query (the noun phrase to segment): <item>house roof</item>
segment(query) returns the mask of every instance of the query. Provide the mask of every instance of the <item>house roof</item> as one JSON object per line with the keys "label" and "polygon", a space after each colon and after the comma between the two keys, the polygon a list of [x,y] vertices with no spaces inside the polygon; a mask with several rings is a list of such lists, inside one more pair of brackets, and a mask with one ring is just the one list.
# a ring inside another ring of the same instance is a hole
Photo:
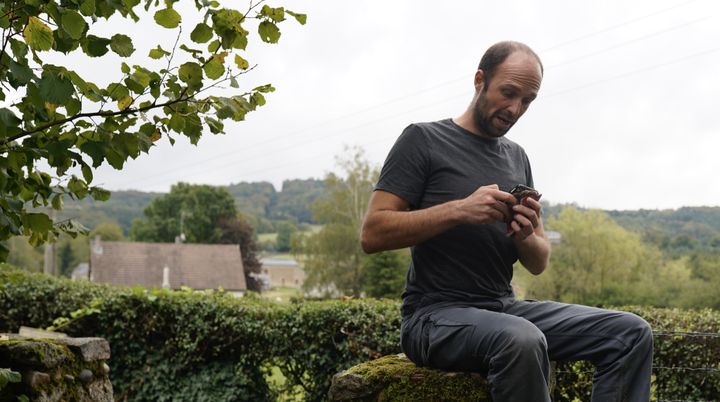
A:
{"label": "house roof", "polygon": [[94,240],[91,245],[90,277],[92,281],[122,286],[162,287],[164,271],[168,267],[168,280],[171,288],[178,289],[182,286],[187,286],[193,289],[215,289],[219,287],[229,291],[246,290],[246,285],[240,249],[237,245],[219,245],[166,243],[115,242]]}

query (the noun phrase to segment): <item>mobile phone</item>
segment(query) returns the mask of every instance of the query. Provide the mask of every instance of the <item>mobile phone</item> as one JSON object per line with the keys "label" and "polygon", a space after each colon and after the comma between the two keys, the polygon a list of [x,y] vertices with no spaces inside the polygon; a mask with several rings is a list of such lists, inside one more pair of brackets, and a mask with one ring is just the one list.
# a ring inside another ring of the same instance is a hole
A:
{"label": "mobile phone", "polygon": [[517,199],[519,203],[522,203],[525,198],[529,197],[537,201],[539,201],[542,195],[536,190],[528,186],[522,184],[518,184],[509,191]]}

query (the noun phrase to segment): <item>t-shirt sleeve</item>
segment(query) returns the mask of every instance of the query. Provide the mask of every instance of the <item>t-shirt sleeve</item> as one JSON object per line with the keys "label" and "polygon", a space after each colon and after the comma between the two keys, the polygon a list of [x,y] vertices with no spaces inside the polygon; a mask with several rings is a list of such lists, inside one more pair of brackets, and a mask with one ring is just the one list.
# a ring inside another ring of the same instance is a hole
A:
{"label": "t-shirt sleeve", "polygon": [[417,209],[421,201],[430,167],[430,162],[427,141],[421,129],[415,125],[410,125],[402,133],[390,151],[381,171],[379,179],[375,189],[392,193],[408,202],[412,209]]}
{"label": "t-shirt sleeve", "polygon": [[525,184],[534,189],[534,178],[533,180],[531,165],[528,157],[524,151],[523,152],[522,154],[524,159],[525,165],[525,174],[527,179],[527,183]]}

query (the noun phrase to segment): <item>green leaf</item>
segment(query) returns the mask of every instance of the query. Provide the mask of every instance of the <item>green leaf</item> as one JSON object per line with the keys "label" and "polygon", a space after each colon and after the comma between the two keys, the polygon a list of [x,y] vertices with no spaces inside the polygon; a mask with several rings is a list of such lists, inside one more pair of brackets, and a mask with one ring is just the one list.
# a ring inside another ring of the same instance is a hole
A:
{"label": "green leaf", "polygon": [[74,92],[74,87],[68,75],[55,70],[46,69],[42,74],[41,79],[38,84],[40,96],[46,101],[58,105],[63,105],[68,102]]}
{"label": "green leaf", "polygon": [[208,41],[212,38],[212,31],[211,27],[204,23],[198,23],[194,29],[191,33],[191,40],[197,43],[204,43]]}
{"label": "green leaf", "polygon": [[68,117],[73,116],[79,113],[81,109],[81,102],[75,98],[71,98],[65,105],[66,112]]}
{"label": "green leaf", "polygon": [[305,14],[296,13],[288,10],[286,10],[287,13],[295,18],[301,25],[305,25],[307,21],[307,15]]}
{"label": "green leaf", "polygon": [[224,132],[224,127],[223,123],[219,120],[211,117],[205,117],[205,121],[208,126],[213,134],[219,134]]}
{"label": "green leaf", "polygon": [[150,81],[150,76],[144,71],[136,68],[135,72],[124,80],[124,82],[130,90],[138,94],[142,94],[149,85]]}
{"label": "green leaf", "polygon": [[23,32],[23,35],[27,44],[32,50],[39,51],[46,51],[51,49],[53,44],[53,39],[52,30],[43,22],[35,16],[30,16],[28,22]]}
{"label": "green leaf", "polygon": [[88,192],[86,183],[75,176],[72,176],[67,185],[68,189],[73,193],[79,198],[84,198]]}
{"label": "green leaf", "polygon": [[52,229],[53,223],[51,219],[46,214],[40,213],[27,213],[22,216],[22,221],[24,226],[30,229],[35,232],[46,233]]}
{"label": "green leaf", "polygon": [[98,37],[94,35],[87,35],[85,39],[82,40],[81,45],[83,50],[88,56],[93,57],[99,57],[105,55],[109,51],[108,46],[112,41],[109,39]]}
{"label": "green leaf", "polygon": [[21,132],[21,120],[10,110],[6,108],[2,108],[0,111],[0,137],[6,137],[18,134]]}
{"label": "green leaf", "polygon": [[212,53],[216,52],[219,49],[220,45],[220,41],[218,40],[213,40],[208,46],[208,51]]}
{"label": "green leaf", "polygon": [[106,201],[110,199],[111,193],[110,191],[103,189],[99,187],[92,187],[91,190],[91,195],[94,200],[99,201]]}
{"label": "green leaf", "polygon": [[178,76],[183,82],[187,83],[189,88],[196,90],[200,89],[202,86],[202,69],[198,63],[192,62],[186,62],[180,66]]}
{"label": "green leaf", "polygon": [[245,69],[249,68],[249,62],[245,59],[238,55],[235,55],[235,60],[234,58],[235,63],[239,69],[245,70]]}
{"label": "green leaf", "polygon": [[173,130],[179,133],[181,133],[184,128],[185,124],[185,120],[183,117],[180,113],[173,113],[168,123],[168,127]]}
{"label": "green leaf", "polygon": [[80,39],[87,26],[87,25],[83,17],[77,12],[73,10],[66,9],[61,16],[61,24],[62,28],[71,38],[76,40]]}
{"label": "green leaf", "polygon": [[25,85],[33,79],[36,78],[31,69],[26,65],[18,63],[11,59],[8,59],[8,64],[11,75],[14,80],[21,85]]}
{"label": "green leaf", "polygon": [[117,101],[118,107],[121,111],[126,109],[132,104],[133,100],[133,98],[129,96],[127,96]]}
{"label": "green leaf", "polygon": [[117,101],[128,96],[129,92],[127,88],[123,85],[119,83],[110,83],[107,88],[107,96],[116,101]]}
{"label": "green leaf", "polygon": [[178,12],[171,8],[165,8],[167,9],[159,10],[155,13],[154,18],[157,24],[162,26],[166,28],[175,28],[179,25],[181,21],[181,17]]}
{"label": "green leaf", "polygon": [[128,65],[124,62],[122,63],[121,64],[121,71],[123,74],[127,74],[130,73],[131,69],[130,69],[129,65]]}
{"label": "green leaf", "polygon": [[268,17],[274,21],[279,22],[284,20],[284,14],[285,12],[283,7],[274,8],[267,5],[264,5],[260,12],[262,16],[263,15]]}
{"label": "green leaf", "polygon": [[92,182],[93,178],[93,174],[92,170],[89,165],[83,162],[81,168],[84,180],[88,183]]}
{"label": "green leaf", "polygon": [[153,59],[159,59],[163,57],[163,56],[167,56],[171,53],[164,50],[158,45],[155,49],[151,49],[149,53],[149,57]]}
{"label": "green leaf", "polygon": [[79,7],[79,11],[84,15],[87,16],[91,16],[95,14],[96,7],[95,2],[95,0],[83,0]]}
{"label": "green leaf", "polygon": [[223,64],[220,60],[218,56],[214,56],[203,68],[207,77],[214,80],[219,78],[225,73],[225,68]]}
{"label": "green leaf", "polygon": [[269,21],[264,21],[259,24],[258,28],[258,32],[262,40],[267,43],[277,43],[281,35],[279,30],[277,26],[273,23]]}
{"label": "green leaf", "polygon": [[63,203],[62,194],[55,194],[52,199],[51,202],[52,208],[55,210],[62,210],[63,206]]}
{"label": "green leaf", "polygon": [[115,53],[122,57],[129,57],[134,53],[135,49],[132,43],[131,38],[125,35],[121,34],[116,34],[111,37],[110,47]]}
{"label": "green leaf", "polygon": [[[0,390],[4,388],[7,383],[17,383],[21,381],[21,374],[12,370],[8,368],[0,368]],[[7,256],[6,254],[4,259],[0,255],[0,261],[5,261]],[[5,248],[5,252],[8,252],[7,248]]]}

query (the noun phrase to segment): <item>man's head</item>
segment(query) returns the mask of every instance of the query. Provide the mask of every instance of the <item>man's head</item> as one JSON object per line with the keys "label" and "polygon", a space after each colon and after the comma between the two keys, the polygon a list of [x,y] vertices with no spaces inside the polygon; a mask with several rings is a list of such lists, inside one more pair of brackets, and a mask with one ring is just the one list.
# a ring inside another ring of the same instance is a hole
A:
{"label": "man's head", "polygon": [[475,85],[476,91],[472,113],[474,126],[483,135],[494,138],[503,136],[514,124],[527,109],[538,93],[543,75],[543,66],[538,56],[528,46],[518,42],[507,41],[498,43],[489,48],[483,56],[475,76]]}

